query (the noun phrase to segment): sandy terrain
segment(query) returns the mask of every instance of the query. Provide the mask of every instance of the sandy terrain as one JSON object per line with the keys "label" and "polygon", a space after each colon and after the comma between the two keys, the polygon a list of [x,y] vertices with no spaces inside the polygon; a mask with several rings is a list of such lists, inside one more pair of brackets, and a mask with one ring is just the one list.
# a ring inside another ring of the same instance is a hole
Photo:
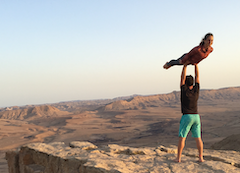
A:
{"label": "sandy terrain", "polygon": [[[0,128],[0,172],[4,173],[7,169],[6,161],[4,159],[4,152],[11,149],[15,149],[24,144],[35,142],[47,142],[62,141],[67,143],[71,141],[88,141],[98,145],[112,143],[136,147],[145,146],[156,146],[160,144],[167,145],[177,145],[178,137],[177,138],[179,122],[181,117],[179,97],[174,92],[175,97],[172,95],[162,97],[157,99],[162,102],[157,102],[155,97],[143,98],[137,96],[139,104],[136,108],[137,99],[132,99],[124,102],[118,101],[96,110],[78,111],[83,113],[65,112],[54,107],[42,108],[35,108],[40,112],[27,110],[26,113],[31,112],[31,116],[23,114],[19,120],[17,114],[1,111]],[[199,103],[199,114],[201,114],[204,148],[210,148],[210,146],[226,137],[240,132],[240,94],[234,100],[224,99],[215,99],[216,94],[223,93],[214,91],[215,96],[210,95],[212,99],[201,99]],[[187,140],[186,147],[195,147],[195,140],[189,136]],[[124,109],[124,106],[135,109]],[[16,118],[11,118],[10,115]],[[8,119],[3,119],[4,117]]]}

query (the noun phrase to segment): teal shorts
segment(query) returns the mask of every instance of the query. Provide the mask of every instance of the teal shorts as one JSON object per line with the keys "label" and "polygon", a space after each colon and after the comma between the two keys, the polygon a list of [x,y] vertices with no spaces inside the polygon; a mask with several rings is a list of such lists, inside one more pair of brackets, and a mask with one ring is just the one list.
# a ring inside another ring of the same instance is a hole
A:
{"label": "teal shorts", "polygon": [[199,114],[183,114],[180,122],[179,133],[179,137],[183,137],[186,138],[190,130],[192,133],[192,137],[197,138],[201,137],[201,125],[200,118]]}

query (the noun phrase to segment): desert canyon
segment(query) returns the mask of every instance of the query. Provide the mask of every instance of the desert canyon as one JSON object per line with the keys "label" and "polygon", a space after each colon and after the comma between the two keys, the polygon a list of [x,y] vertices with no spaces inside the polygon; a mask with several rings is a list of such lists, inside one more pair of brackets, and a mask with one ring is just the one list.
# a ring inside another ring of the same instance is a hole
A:
{"label": "desert canyon", "polygon": [[[101,153],[108,152],[110,161],[113,157],[111,154],[115,151],[114,147],[118,146],[118,150],[126,153],[135,151],[141,147],[141,152],[150,157],[154,151],[156,155],[163,155],[171,160],[176,154],[176,147],[178,140],[178,129],[181,116],[180,101],[180,91],[176,91],[166,94],[160,94],[145,96],[136,95],[111,99],[80,101],[72,101],[41,105],[14,106],[14,107],[0,109],[0,173],[8,173],[8,168],[5,153],[8,151],[13,151],[18,149],[22,146],[27,146],[38,150],[36,146],[41,144],[65,148],[74,141],[78,142],[83,141],[90,143],[97,148],[95,152]],[[229,172],[240,172],[240,161],[233,158],[239,159],[240,143],[240,87],[229,87],[213,90],[201,90],[198,103],[198,108],[202,123],[202,136],[204,144],[205,154],[205,168],[215,162],[219,162],[227,165]],[[195,157],[194,150],[195,146],[195,142],[190,133],[187,139],[185,149],[185,156]],[[182,172],[177,169],[184,169],[172,165],[172,170],[167,166],[168,170],[164,172]],[[209,172],[224,172],[224,168],[216,169],[212,167]],[[187,163],[192,163],[191,158],[185,159]],[[170,153],[173,155],[165,155],[160,152]],[[219,157],[213,157],[214,153],[218,153]],[[107,150],[102,146],[109,146]],[[231,157],[232,161],[225,161]],[[122,172],[129,172],[122,169]],[[163,161],[160,158],[159,162]],[[144,156],[142,154],[139,158]],[[210,159],[211,157],[216,159]]]}

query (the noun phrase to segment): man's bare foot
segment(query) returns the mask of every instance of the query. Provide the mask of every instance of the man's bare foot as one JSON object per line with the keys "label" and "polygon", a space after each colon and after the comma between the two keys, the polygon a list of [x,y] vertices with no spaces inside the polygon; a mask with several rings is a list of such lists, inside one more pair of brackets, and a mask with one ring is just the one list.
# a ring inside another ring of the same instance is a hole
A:
{"label": "man's bare foot", "polygon": [[170,67],[168,64],[168,63],[167,61],[163,67],[165,69],[171,68]]}
{"label": "man's bare foot", "polygon": [[178,163],[182,162],[180,161],[182,160],[177,158],[173,160],[174,162]]}
{"label": "man's bare foot", "polygon": [[204,159],[203,158],[199,158],[198,162],[204,162]]}
{"label": "man's bare foot", "polygon": [[203,155],[202,156],[200,153],[198,162],[204,162]]}

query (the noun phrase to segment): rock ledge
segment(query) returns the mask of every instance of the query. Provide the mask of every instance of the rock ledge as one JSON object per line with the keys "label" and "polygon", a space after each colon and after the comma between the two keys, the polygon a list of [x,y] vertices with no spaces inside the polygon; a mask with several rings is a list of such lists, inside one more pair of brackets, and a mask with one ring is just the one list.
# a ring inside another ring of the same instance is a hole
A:
{"label": "rock ledge", "polygon": [[189,148],[184,150],[183,154],[182,163],[176,163],[172,161],[176,158],[177,146],[164,147],[164,146],[153,147],[135,148],[125,146],[121,146],[114,144],[110,144],[106,146],[98,147],[90,142],[84,142],[74,141],[69,144],[69,146],[62,142],[56,142],[47,144],[45,143],[34,143],[22,146],[18,151],[8,151],[6,154],[6,158],[8,162],[9,173],[137,173],[168,173],[197,172],[201,173],[228,172],[235,173],[240,172],[240,152],[235,151],[213,150],[204,149],[204,156],[205,162],[201,163],[197,162],[198,158],[197,157],[198,153],[196,149]]}

